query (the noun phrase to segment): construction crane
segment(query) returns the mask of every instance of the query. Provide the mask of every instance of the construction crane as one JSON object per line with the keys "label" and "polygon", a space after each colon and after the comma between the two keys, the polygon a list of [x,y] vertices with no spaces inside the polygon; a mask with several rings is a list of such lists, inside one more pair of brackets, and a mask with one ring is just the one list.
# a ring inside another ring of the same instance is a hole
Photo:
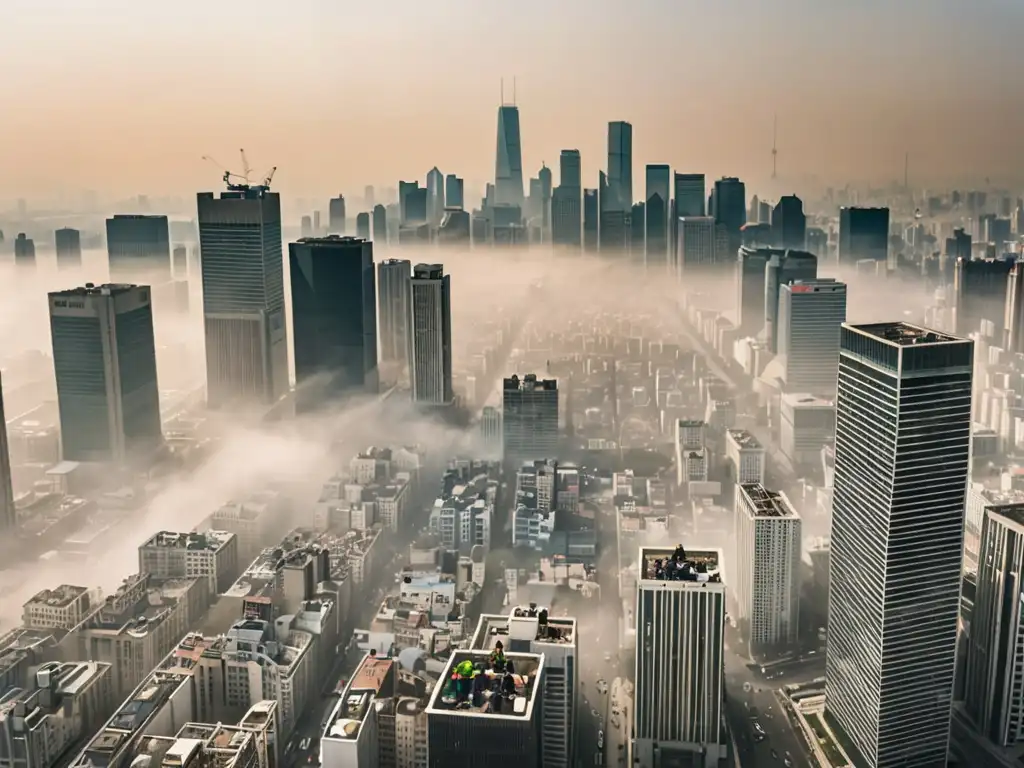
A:
{"label": "construction crane", "polygon": [[223,173],[223,181],[229,191],[238,192],[268,192],[277,168],[275,165],[264,177],[261,184],[252,184],[252,170],[250,166],[244,149],[240,149],[240,153],[243,171],[241,174],[230,171],[210,156],[204,155],[202,159],[216,165]]}

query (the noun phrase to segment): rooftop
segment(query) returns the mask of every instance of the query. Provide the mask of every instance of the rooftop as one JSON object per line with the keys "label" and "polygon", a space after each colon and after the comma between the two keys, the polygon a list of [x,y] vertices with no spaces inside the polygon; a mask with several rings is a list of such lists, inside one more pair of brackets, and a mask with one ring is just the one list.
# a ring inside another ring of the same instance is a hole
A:
{"label": "rooftop", "polygon": [[1011,523],[1016,527],[1024,527],[1024,503],[1015,503],[1017,504],[998,505],[990,506],[986,508],[989,514],[993,516],[1002,518]]}
{"label": "rooftop", "polygon": [[186,597],[196,583],[197,579],[179,579],[157,580],[146,574],[136,574],[125,579],[114,593],[106,597],[101,607],[84,623],[83,628],[127,633],[141,637],[158,627],[163,620],[172,613],[180,600]]}
{"label": "rooftop", "polygon": [[763,450],[763,447],[755,436],[747,430],[741,429],[731,429],[726,431],[729,437],[741,450],[745,449],[754,450]]}
{"label": "rooftop", "polygon": [[228,532],[211,530],[202,533],[194,532],[181,533],[166,531],[158,532],[141,546],[149,548],[169,548],[177,549],[217,551],[223,547],[234,534]]}
{"label": "rooftop", "polygon": [[351,678],[349,685],[350,691],[372,690],[375,694],[379,694],[387,676],[394,666],[394,661],[390,658],[367,655]]}
{"label": "rooftop", "polygon": [[53,608],[63,608],[68,606],[76,600],[87,593],[86,587],[64,584],[52,589],[44,589],[34,595],[25,605],[41,603]]}
{"label": "rooftop", "polygon": [[92,283],[86,283],[84,286],[52,292],[48,295],[51,297],[62,297],[66,298],[94,296],[106,296],[115,295],[128,292],[140,287],[133,284],[106,284],[96,285]]}
{"label": "rooftop", "polygon": [[329,234],[329,235],[317,237],[305,237],[301,238],[296,242],[309,245],[323,245],[327,246],[346,245],[362,245],[368,241],[361,238],[347,235]]}
{"label": "rooftop", "polygon": [[760,483],[746,483],[739,486],[745,499],[749,501],[754,516],[759,517],[786,518],[797,518],[797,514],[784,494],[768,490]]}
{"label": "rooftop", "polygon": [[429,706],[430,711],[477,717],[531,718],[539,687],[536,683],[544,664],[542,655],[527,653],[504,653],[497,665],[487,650],[457,650],[451,655],[441,679],[434,689]]}
{"label": "rooftop", "polygon": [[536,374],[527,374],[521,379],[517,374],[503,380],[503,390],[540,390],[557,391],[557,380],[553,379],[538,379]]}
{"label": "rooftop", "polygon": [[354,690],[351,686],[343,693],[331,715],[328,726],[324,734],[324,738],[344,740],[355,740],[359,735],[362,725],[371,708],[376,693],[372,690]]}
{"label": "rooftop", "polygon": [[847,326],[864,334],[898,346],[906,346],[955,342],[961,342],[963,339],[919,326],[903,322],[851,325]]}
{"label": "rooftop", "polygon": [[644,580],[695,582],[701,583],[721,582],[721,549],[685,549],[682,544],[674,548],[641,547],[639,560],[641,569],[640,578]]}
{"label": "rooftop", "polygon": [[782,400],[788,405],[792,407],[805,408],[835,408],[835,401],[824,398],[808,393],[787,393],[782,396]]}
{"label": "rooftop", "polygon": [[529,650],[531,643],[539,643],[561,645],[573,645],[576,641],[576,618],[550,616],[548,608],[532,604],[514,607],[509,615],[495,614],[482,614],[472,641],[472,649],[492,651],[495,641],[500,640],[509,652]]}

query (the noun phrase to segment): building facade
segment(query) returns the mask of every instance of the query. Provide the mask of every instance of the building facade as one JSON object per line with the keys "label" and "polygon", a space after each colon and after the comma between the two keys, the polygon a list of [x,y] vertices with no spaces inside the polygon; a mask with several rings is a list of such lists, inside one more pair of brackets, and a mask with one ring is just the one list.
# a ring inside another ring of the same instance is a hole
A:
{"label": "building facade", "polygon": [[445,275],[442,264],[416,264],[410,283],[410,309],[408,319],[408,364],[413,402],[428,405],[450,405],[454,399],[452,380],[451,301],[450,276]]}

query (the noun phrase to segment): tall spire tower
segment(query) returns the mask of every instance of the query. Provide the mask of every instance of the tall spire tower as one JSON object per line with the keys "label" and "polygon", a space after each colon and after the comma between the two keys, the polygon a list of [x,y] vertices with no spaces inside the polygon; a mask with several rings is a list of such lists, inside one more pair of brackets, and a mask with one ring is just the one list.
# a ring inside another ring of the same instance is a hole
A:
{"label": "tall spire tower", "polygon": [[[504,104],[504,91],[502,82],[502,103],[499,108],[498,117],[495,180],[495,201],[497,205],[524,206],[524,197],[519,113],[517,104]],[[513,101],[515,98],[515,84],[513,90]]]}

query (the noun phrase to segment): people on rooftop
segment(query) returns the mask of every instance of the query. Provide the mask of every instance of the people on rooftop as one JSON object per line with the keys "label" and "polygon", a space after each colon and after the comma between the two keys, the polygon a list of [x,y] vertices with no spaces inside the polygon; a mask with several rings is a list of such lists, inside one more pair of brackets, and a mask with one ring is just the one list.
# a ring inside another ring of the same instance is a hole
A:
{"label": "people on rooftop", "polygon": [[495,644],[493,649],[489,657],[489,661],[492,669],[496,672],[504,672],[506,667],[506,661],[502,643],[499,639]]}

